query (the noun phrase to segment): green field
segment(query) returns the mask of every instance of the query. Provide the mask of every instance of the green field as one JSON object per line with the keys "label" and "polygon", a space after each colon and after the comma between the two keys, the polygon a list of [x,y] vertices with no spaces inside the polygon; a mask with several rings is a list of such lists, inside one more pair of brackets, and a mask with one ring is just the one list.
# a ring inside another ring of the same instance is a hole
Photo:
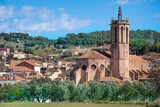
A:
{"label": "green field", "polygon": [[145,107],[145,105],[140,105],[126,104],[101,104],[87,103],[77,103],[63,102],[55,102],[53,103],[0,103],[0,107]]}

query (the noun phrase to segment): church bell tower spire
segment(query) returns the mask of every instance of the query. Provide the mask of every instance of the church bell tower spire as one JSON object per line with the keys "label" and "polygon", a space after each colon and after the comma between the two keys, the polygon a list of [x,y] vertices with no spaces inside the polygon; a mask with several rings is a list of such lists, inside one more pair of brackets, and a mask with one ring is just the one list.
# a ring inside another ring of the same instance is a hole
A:
{"label": "church bell tower spire", "polygon": [[118,16],[118,20],[122,20],[122,15],[121,6],[119,6]]}
{"label": "church bell tower spire", "polygon": [[111,22],[111,52],[110,68],[112,72],[112,75],[115,77],[125,80],[129,80],[130,76],[129,78],[129,25],[130,25],[127,17],[127,19],[122,19],[122,15],[121,6],[119,6],[118,16],[117,20],[112,19]]}

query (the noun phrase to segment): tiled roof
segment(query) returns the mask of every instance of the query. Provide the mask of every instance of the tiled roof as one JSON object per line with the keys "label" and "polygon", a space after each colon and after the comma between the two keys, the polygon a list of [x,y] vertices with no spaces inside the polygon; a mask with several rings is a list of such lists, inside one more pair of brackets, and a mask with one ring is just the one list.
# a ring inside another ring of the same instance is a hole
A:
{"label": "tiled roof", "polygon": [[66,61],[61,61],[61,64],[76,64],[76,62],[72,62]]}
{"label": "tiled roof", "polygon": [[33,61],[28,60],[24,60],[24,62],[26,62],[34,66],[39,66],[35,63],[38,63]]}
{"label": "tiled roof", "polygon": [[31,72],[35,71],[26,67],[20,66],[17,66],[10,68],[13,69],[13,72],[18,71],[22,72],[27,71],[27,72]]}
{"label": "tiled roof", "polygon": [[147,61],[143,59],[138,56],[134,55],[129,55],[129,60],[132,61],[140,61],[147,62]]}
{"label": "tiled roof", "polygon": [[16,60],[11,60],[11,66],[14,66],[19,64],[23,62],[26,62],[34,66],[39,66],[35,63],[41,63],[39,61],[33,60],[22,60],[14,61]]}
{"label": "tiled roof", "polygon": [[80,57],[77,58],[79,59],[108,59],[109,61],[109,58],[103,55],[96,51],[91,51],[85,54]]}
{"label": "tiled roof", "polygon": [[35,66],[39,66],[35,63],[39,63],[39,61],[31,60],[19,60],[17,61],[11,60],[11,64],[8,68],[13,70],[13,72],[18,71],[23,72],[26,71],[31,72],[35,71],[31,69],[24,66],[18,66],[19,64],[25,62],[29,64]]}
{"label": "tiled roof", "polygon": [[15,74],[16,81],[17,80],[26,80],[26,74],[24,73],[20,73],[22,74]]}
{"label": "tiled roof", "polygon": [[117,78],[108,76],[108,77],[101,78],[100,82],[101,81],[117,81],[122,82],[122,80]]}

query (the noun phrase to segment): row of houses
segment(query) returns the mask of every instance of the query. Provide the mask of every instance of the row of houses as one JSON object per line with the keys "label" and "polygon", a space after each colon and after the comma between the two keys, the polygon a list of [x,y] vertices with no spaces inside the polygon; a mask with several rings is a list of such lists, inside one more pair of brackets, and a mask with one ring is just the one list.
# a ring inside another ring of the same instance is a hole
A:
{"label": "row of houses", "polygon": [[39,61],[33,60],[12,60],[7,64],[1,63],[0,68],[1,68],[0,75],[0,84],[3,85],[2,83],[6,83],[4,81],[8,82],[9,81],[14,82],[12,81],[23,82],[27,82],[34,78],[36,78],[38,79],[42,77],[45,78],[49,78],[53,80],[56,79],[63,81],[66,80],[70,80],[70,73],[73,68],[75,64],[75,62],[70,62],[60,61],[56,64],[50,63],[44,63]]}

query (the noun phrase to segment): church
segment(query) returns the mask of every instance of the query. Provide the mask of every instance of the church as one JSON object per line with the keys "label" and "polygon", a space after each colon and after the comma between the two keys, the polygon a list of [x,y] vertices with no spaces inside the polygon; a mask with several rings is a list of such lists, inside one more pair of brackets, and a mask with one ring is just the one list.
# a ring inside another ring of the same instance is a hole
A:
{"label": "church", "polygon": [[106,51],[104,50],[97,51],[93,50],[81,56],[76,59],[76,65],[72,72],[70,74],[70,78],[76,82],[76,84],[81,84],[87,82],[91,80],[108,81],[135,81],[143,81],[147,79],[149,69],[148,66],[149,62],[135,55],[129,55],[129,22],[128,18],[124,19],[122,17],[121,7],[119,7],[118,15],[118,19],[112,19],[110,24],[111,28],[111,47],[110,51]]}

